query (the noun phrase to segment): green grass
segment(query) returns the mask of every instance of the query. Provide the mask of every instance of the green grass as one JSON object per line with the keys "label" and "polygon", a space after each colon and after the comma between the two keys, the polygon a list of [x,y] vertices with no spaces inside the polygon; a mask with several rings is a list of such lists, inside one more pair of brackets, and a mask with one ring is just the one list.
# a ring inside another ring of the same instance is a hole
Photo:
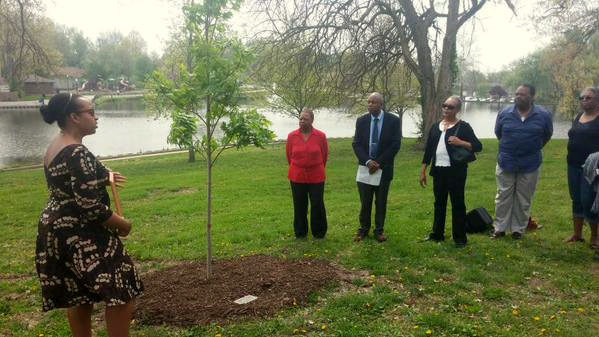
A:
{"label": "green grass", "polygon": [[[396,161],[396,177],[391,186],[385,230],[390,240],[383,244],[370,240],[357,244],[351,242],[357,228],[359,202],[355,179],[356,162],[348,139],[331,140],[331,152],[325,196],[330,231],[324,241],[297,241],[293,238],[292,205],[283,145],[227,152],[220,158],[214,172],[213,252],[218,259],[259,253],[291,257],[309,256],[331,260],[349,269],[361,270],[375,276],[353,281],[354,290],[346,291],[334,287],[313,295],[307,307],[284,310],[270,319],[240,322],[222,327],[215,325],[186,329],[133,325],[132,336],[313,336],[429,336],[472,336],[599,336],[599,263],[592,262],[592,252],[586,244],[565,245],[562,240],[571,234],[570,205],[566,180],[566,141],[552,140],[546,147],[542,174],[533,206],[533,213],[545,227],[519,241],[508,239],[494,241],[483,235],[471,235],[466,249],[455,249],[451,241],[439,244],[416,242],[429,232],[432,220],[433,200],[432,185],[423,190],[417,183],[422,153],[415,149],[413,140],[406,139]],[[205,259],[206,185],[205,162],[187,163],[185,154],[107,162],[108,166],[128,176],[129,182],[121,194],[127,217],[133,220],[134,228],[125,245],[146,272],[176,261]],[[69,336],[64,311],[41,313],[39,286],[35,272],[34,255],[37,220],[47,195],[42,169],[0,173],[0,282],[0,336]],[[469,169],[466,197],[468,208],[483,207],[494,213],[496,140],[485,140],[483,151]],[[100,335],[105,336],[104,326],[98,326]]]}

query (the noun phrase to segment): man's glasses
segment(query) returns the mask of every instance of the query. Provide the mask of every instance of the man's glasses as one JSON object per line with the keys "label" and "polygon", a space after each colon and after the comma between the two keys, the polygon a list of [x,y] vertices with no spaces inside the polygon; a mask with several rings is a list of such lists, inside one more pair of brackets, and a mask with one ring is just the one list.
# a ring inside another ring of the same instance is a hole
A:
{"label": "man's glasses", "polygon": [[579,96],[579,99],[580,101],[591,100],[595,97],[591,96],[586,96],[583,95]]}
{"label": "man's glasses", "polygon": [[453,110],[457,107],[455,106],[446,104],[442,104],[442,108],[444,108],[449,110]]}

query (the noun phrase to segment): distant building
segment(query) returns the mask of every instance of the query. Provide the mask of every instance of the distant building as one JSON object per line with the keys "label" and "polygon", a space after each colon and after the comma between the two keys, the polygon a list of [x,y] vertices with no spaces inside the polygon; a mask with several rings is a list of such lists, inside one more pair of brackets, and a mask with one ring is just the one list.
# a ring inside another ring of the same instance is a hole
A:
{"label": "distant building", "polygon": [[80,87],[83,82],[82,79],[85,74],[85,70],[80,68],[72,67],[60,67],[56,72],[55,85],[56,89],[63,91],[67,91],[76,90]]}
{"label": "distant building", "polygon": [[55,94],[55,81],[53,80],[47,79],[37,75],[30,75],[23,81],[24,85],[24,89],[25,95],[32,95],[51,94]]}

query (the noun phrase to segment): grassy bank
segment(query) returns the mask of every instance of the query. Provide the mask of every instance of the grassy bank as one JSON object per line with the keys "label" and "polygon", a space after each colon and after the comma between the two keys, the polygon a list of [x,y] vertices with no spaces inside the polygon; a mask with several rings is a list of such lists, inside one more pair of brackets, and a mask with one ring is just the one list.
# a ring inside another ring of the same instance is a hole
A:
{"label": "grassy bank", "polygon": [[[566,141],[551,141],[546,148],[542,175],[532,211],[545,227],[519,241],[508,239],[494,241],[483,235],[472,235],[467,249],[456,249],[450,241],[441,244],[417,243],[430,231],[433,207],[432,185],[422,190],[417,182],[422,152],[414,149],[414,140],[406,140],[396,160],[396,177],[390,190],[386,229],[389,241],[381,245],[370,239],[357,245],[351,241],[357,227],[359,202],[355,179],[356,164],[349,139],[331,141],[331,154],[325,196],[330,229],[325,240],[295,241],[292,228],[292,206],[283,144],[271,146],[264,150],[227,151],[218,162],[214,178],[214,248],[217,259],[260,253],[291,257],[314,257],[335,261],[348,269],[367,270],[372,277],[363,280],[364,291],[345,292],[332,288],[315,295],[309,307],[287,310],[270,319],[229,325],[180,329],[134,325],[132,336],[296,336],[597,336],[599,329],[599,263],[592,262],[592,253],[586,244],[567,245],[561,242],[570,234],[570,202],[567,189],[565,165]],[[130,177],[122,194],[126,216],[134,221],[134,230],[125,244],[144,271],[160,268],[175,261],[201,259],[205,257],[205,162],[187,163],[185,154],[110,162],[108,166]],[[0,232],[0,336],[69,336],[64,312],[40,313],[39,286],[34,267],[34,246],[37,220],[47,195],[42,169],[0,173]],[[494,172],[497,142],[485,139],[483,152],[470,167],[466,195],[468,209],[483,206],[492,212],[495,189]]]}

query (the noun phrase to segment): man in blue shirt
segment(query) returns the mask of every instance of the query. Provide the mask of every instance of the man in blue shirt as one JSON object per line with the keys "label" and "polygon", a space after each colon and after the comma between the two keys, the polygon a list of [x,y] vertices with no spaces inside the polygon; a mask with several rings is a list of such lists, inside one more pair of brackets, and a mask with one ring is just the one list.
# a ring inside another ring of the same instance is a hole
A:
{"label": "man in blue shirt", "polygon": [[498,114],[495,126],[495,133],[499,141],[499,147],[498,162],[496,168],[497,194],[495,200],[496,207],[495,212],[496,216],[494,238],[504,237],[507,231],[511,231],[513,239],[520,239],[525,231],[528,223],[533,198],[538,180],[542,158],[541,150],[550,139],[553,132],[553,126],[550,113],[542,106],[534,105],[535,87],[528,84],[523,84],[517,88],[515,96],[515,105],[506,108]]}

